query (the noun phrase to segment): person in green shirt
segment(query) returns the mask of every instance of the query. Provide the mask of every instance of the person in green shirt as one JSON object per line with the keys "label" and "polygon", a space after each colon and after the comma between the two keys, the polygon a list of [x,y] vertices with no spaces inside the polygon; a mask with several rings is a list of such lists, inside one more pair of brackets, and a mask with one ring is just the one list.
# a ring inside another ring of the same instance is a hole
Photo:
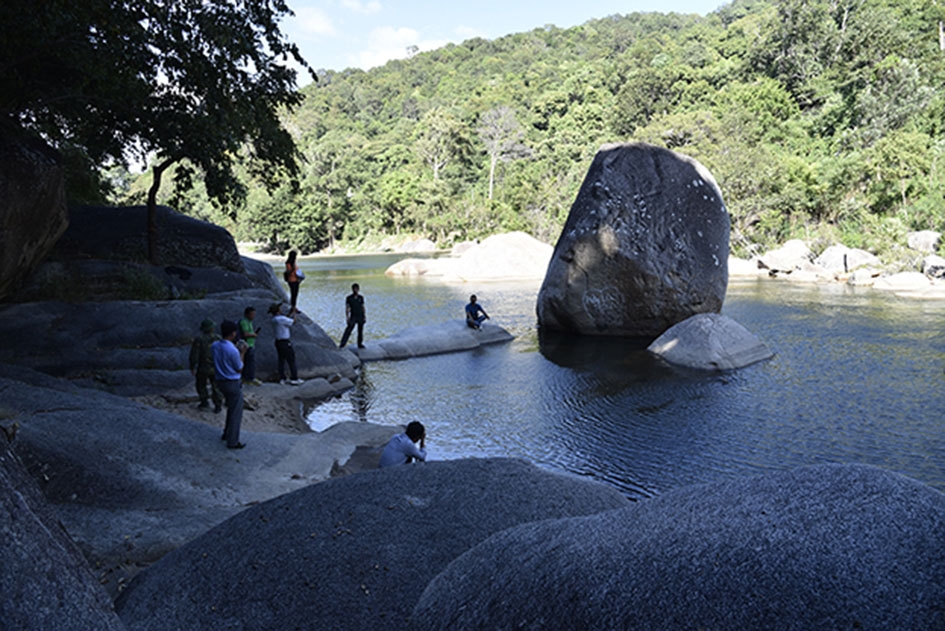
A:
{"label": "person in green shirt", "polygon": [[256,366],[255,357],[255,342],[261,327],[255,327],[254,320],[256,312],[254,306],[248,306],[244,311],[244,317],[239,321],[240,337],[247,343],[247,350],[244,359],[244,367],[242,373],[242,382],[255,385],[261,385],[262,383],[255,375]]}
{"label": "person in green shirt", "polygon": [[189,364],[191,372],[195,377],[195,385],[200,402],[199,407],[204,408],[208,407],[208,400],[212,399],[214,406],[214,412],[220,412],[222,408],[222,395],[217,387],[211,349],[213,342],[219,339],[214,333],[214,322],[206,318],[200,325],[201,334],[194,338],[190,351]]}

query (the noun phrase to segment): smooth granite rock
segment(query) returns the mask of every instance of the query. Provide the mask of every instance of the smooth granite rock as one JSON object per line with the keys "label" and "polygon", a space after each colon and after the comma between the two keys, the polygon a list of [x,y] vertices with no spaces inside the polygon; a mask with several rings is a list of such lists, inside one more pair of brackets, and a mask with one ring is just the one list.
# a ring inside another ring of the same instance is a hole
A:
{"label": "smooth granite rock", "polygon": [[385,272],[386,276],[403,276],[431,278],[446,282],[481,282],[538,279],[544,277],[552,252],[551,247],[522,232],[513,232],[490,236],[481,243],[464,245],[458,256],[420,259],[409,258],[393,263]]}
{"label": "smooth granite rock", "polygon": [[5,126],[5,132],[0,138],[0,299],[7,298],[45,257],[68,226],[68,216],[65,191],[65,172],[60,154],[38,139],[25,137],[12,139]]}
{"label": "smooth granite rock", "polygon": [[[262,329],[256,345],[257,376],[264,380],[277,380],[277,357],[271,320],[265,313],[274,296],[263,288],[225,294],[214,294],[202,300],[88,302],[76,303],[48,302],[0,305],[0,327],[5,341],[0,350],[0,361],[32,368],[53,375],[71,379],[84,386],[95,387],[126,396],[158,393],[182,387],[193,381],[188,365],[189,349],[203,319],[208,318],[218,323],[225,319],[239,320],[246,306],[253,305],[257,308],[256,322]],[[358,360],[349,353],[340,351],[324,331],[304,314],[300,314],[292,330],[292,339],[296,352],[300,376],[304,378],[340,376],[353,379]]]}
{"label": "smooth granite rock", "polygon": [[739,368],[773,357],[772,353],[761,340],[736,321],[726,316],[718,314],[699,314],[671,327],[653,342],[648,348],[650,352],[673,364],[703,370],[727,370]]}
{"label": "smooth granite rock", "polygon": [[907,243],[909,248],[925,253],[935,253],[939,246],[941,239],[941,233],[936,231],[927,230],[911,232],[907,235]]}
{"label": "smooth granite rock", "polygon": [[945,617],[945,495],[914,480],[876,468],[857,465],[825,465],[678,489],[627,508],[585,517],[530,523],[499,533],[454,561],[427,586],[408,626],[413,629],[699,629],[808,631],[812,629],[944,629]]}
{"label": "smooth granite rock", "polygon": [[548,472],[519,460],[488,459],[434,462],[369,471],[315,485],[250,508],[173,553],[138,575],[116,603],[120,615],[131,630],[252,629],[402,629],[426,584],[452,560],[493,533],[524,522],[595,513],[627,506],[630,502],[610,487],[576,477]]}
{"label": "smooth granite rock", "polygon": [[846,274],[863,267],[879,265],[880,261],[876,256],[862,249],[849,248],[842,245],[833,245],[828,247],[818,256],[814,259],[814,263],[834,275]]}
{"label": "smooth granite rock", "polygon": [[362,361],[369,361],[399,359],[470,350],[486,345],[509,342],[515,338],[501,326],[485,322],[479,331],[468,327],[464,320],[457,319],[437,324],[415,326],[398,332],[387,338],[365,342],[365,348],[360,349],[352,345],[349,349]]}
{"label": "smooth granite rock", "polygon": [[642,143],[602,146],[590,167],[556,246],[537,300],[538,324],[544,329],[588,335],[622,336],[653,339],[671,326],[697,313],[720,312],[728,281],[729,217],[718,187],[710,173],[695,160],[674,152]]}
{"label": "smooth granite rock", "polygon": [[88,389],[26,369],[0,364],[0,400],[4,415],[19,426],[15,448],[77,544],[90,560],[105,567],[150,562],[250,505],[328,478],[333,468],[343,466],[360,445],[374,447],[385,444],[399,428],[352,422],[339,424],[319,434],[290,435],[271,432],[240,432],[246,449],[229,451],[220,439],[224,419],[221,413],[217,427],[170,414],[99,390]]}
{"label": "smooth granite rock", "polygon": [[905,291],[913,291],[926,289],[931,286],[931,281],[927,276],[919,272],[902,272],[886,276],[882,276],[874,281],[873,288],[896,292]]}
{"label": "smooth granite rock", "polygon": [[[140,262],[147,260],[147,206],[116,207],[80,206],[69,209],[69,227],[56,245],[54,257],[60,259],[95,259]],[[156,210],[158,227],[157,244],[158,263],[189,267],[217,267],[236,272],[243,272],[243,263],[232,236],[222,227],[184,215],[166,206],[158,206]]]}
{"label": "smooth granite rock", "polygon": [[773,272],[791,272],[797,269],[801,269],[805,264],[809,264],[813,258],[813,254],[807,244],[797,238],[788,241],[779,247],[769,251],[760,257],[760,266]]}
{"label": "smooth granite rock", "polygon": [[22,631],[48,631],[72,629],[117,630],[125,628],[114,611],[110,600],[91,572],[87,562],[78,551],[15,454],[11,451],[5,434],[0,432],[0,595],[0,629]]}

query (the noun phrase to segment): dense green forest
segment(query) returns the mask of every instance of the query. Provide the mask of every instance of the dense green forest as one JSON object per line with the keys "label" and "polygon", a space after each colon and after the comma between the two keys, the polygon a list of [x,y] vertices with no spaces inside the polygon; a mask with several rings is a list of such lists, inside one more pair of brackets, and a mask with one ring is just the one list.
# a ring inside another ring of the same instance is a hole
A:
{"label": "dense green forest", "polygon": [[[567,30],[548,26],[494,40],[474,39],[390,63],[370,71],[318,72],[319,81],[304,88],[304,102],[285,118],[304,158],[299,179],[269,190],[242,172],[249,194],[241,206],[223,209],[206,202],[200,186],[185,194],[163,189],[164,200],[183,211],[228,226],[238,239],[265,242],[272,250],[370,247],[384,235],[408,233],[430,237],[442,245],[508,230],[522,230],[553,243],[594,154],[602,143],[637,140],[664,146],[697,158],[716,176],[732,217],[734,251],[742,255],[794,236],[867,248],[887,256],[909,229],[945,229],[945,37],[942,33],[945,3],[934,0],[736,0],[707,16],[649,13],[604,17]],[[148,184],[115,174],[116,200],[139,199]]]}

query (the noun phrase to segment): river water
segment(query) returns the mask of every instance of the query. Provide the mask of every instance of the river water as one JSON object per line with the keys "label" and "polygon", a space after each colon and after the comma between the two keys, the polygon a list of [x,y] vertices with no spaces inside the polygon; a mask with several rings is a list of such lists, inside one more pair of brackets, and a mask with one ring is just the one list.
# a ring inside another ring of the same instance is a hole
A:
{"label": "river water", "polygon": [[308,419],[316,431],[341,421],[357,420],[396,425],[419,419],[427,426],[430,459],[488,456],[521,457],[545,467],[592,477],[619,489],[631,497],[649,497],[679,486],[819,463],[861,462],[900,472],[945,491],[945,302],[904,299],[875,290],[837,285],[802,285],[770,280],[732,281],[722,310],[757,335],[776,353],[774,359],[730,373],[706,374],[667,367],[631,343],[616,339],[540,339],[535,325],[535,302],[540,282],[445,285],[429,280],[384,277],[383,270],[404,254],[307,259],[299,306],[338,341],[344,326],[344,299],[354,281],[360,283],[367,307],[366,344],[410,326],[462,317],[469,293],[476,293],[493,320],[516,336],[513,342],[468,352],[365,365],[355,390],[315,408]]}

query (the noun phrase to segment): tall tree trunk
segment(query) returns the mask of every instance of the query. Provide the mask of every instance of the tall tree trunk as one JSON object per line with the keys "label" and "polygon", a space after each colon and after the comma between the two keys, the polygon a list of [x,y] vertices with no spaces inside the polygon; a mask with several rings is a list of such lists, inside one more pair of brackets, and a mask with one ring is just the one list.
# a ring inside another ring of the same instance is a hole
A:
{"label": "tall tree trunk", "polygon": [[147,254],[150,265],[157,265],[157,237],[158,229],[156,215],[156,198],[161,185],[161,181],[164,171],[176,161],[176,159],[168,158],[168,159],[152,167],[152,183],[147,195]]}
{"label": "tall tree trunk", "polygon": [[490,201],[493,199],[494,187],[494,179],[498,156],[495,152],[491,156],[489,180],[489,185],[488,198]]}

